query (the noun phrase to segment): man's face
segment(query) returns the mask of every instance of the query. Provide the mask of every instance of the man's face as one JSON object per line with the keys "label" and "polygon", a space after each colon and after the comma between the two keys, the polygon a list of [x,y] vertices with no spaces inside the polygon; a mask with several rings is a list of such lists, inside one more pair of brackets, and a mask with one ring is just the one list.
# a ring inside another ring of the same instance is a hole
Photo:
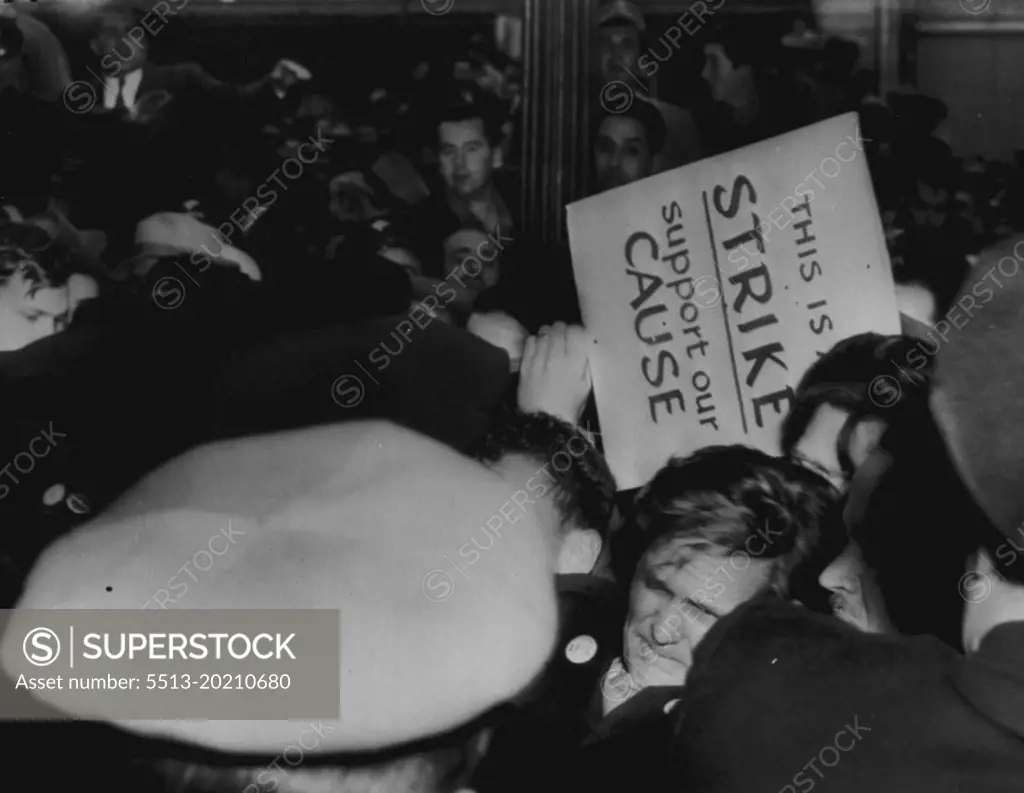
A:
{"label": "man's face", "polygon": [[603,191],[634,182],[649,176],[652,170],[653,157],[647,142],[646,132],[642,123],[637,119],[626,116],[610,116],[601,123],[595,143],[595,163],[598,188]]}
{"label": "man's face", "polygon": [[607,82],[633,80],[632,76],[638,73],[637,64],[640,52],[640,34],[636,27],[625,24],[620,26],[602,27],[599,31],[599,63],[602,79]]}
{"label": "man's face", "polygon": [[[485,290],[496,285],[499,277],[499,268],[497,262],[497,251],[485,233],[476,229],[459,229],[444,242],[444,274],[447,278],[454,271],[466,286],[462,287],[454,276],[448,282],[457,290],[464,289],[476,296]],[[484,258],[492,258],[489,262]]]}
{"label": "man's face", "polygon": [[447,186],[461,196],[471,196],[478,193],[490,185],[493,170],[500,165],[500,151],[492,148],[486,136],[483,119],[471,119],[466,121],[444,122],[440,125],[440,170]]}
{"label": "man's face", "polygon": [[12,275],[6,284],[0,287],[0,351],[12,351],[20,349],[34,342],[63,330],[70,318],[72,306],[69,285],[54,287],[35,283],[25,277],[25,269],[22,268]]}
{"label": "man's face", "polygon": [[676,539],[648,550],[637,569],[630,592],[629,612],[624,630],[624,659],[635,686],[639,688],[655,685],[681,685],[685,683],[695,647],[719,619],[767,588],[773,565],[771,560],[752,558],[748,555],[728,556],[705,548],[695,550],[690,540]]}
{"label": "man's face", "polygon": [[835,616],[861,630],[870,633],[895,633],[887,612],[881,590],[864,560],[859,546],[852,541],[840,556],[835,559],[819,576],[819,584],[831,593],[831,605]]}

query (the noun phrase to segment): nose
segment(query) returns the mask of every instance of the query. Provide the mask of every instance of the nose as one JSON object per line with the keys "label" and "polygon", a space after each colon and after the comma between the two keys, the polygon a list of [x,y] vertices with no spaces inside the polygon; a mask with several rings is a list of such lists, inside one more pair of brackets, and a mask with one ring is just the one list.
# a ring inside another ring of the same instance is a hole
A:
{"label": "nose", "polygon": [[860,584],[856,574],[856,549],[850,544],[820,575],[818,581],[821,586],[828,591],[851,594],[857,594],[860,590]]}
{"label": "nose", "polygon": [[680,627],[682,618],[676,609],[670,606],[658,612],[653,621],[650,633],[654,645],[663,647],[678,643],[681,639]]}

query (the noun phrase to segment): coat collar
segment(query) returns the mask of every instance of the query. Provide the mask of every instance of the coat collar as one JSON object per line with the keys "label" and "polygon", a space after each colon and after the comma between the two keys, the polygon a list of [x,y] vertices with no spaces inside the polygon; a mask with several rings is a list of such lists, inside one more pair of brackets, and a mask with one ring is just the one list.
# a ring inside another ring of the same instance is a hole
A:
{"label": "coat collar", "polygon": [[982,713],[1024,739],[1024,622],[1012,622],[997,626],[984,637],[977,652],[971,656],[965,664],[957,682],[960,691]]}

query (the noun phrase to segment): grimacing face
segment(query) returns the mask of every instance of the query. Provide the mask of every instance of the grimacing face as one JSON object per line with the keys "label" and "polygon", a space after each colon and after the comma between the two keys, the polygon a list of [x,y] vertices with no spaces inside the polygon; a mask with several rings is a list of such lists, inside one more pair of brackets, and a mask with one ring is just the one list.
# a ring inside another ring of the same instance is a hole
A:
{"label": "grimacing face", "polygon": [[643,124],[637,119],[624,115],[607,117],[602,123],[598,131],[595,143],[595,156],[596,178],[599,189],[605,190],[635,182],[650,175],[653,167],[653,155],[648,145],[646,131]]}
{"label": "grimacing face", "polygon": [[447,186],[460,196],[467,197],[479,194],[491,184],[493,170],[500,167],[502,158],[500,148],[493,148],[487,137],[484,122],[480,117],[463,121],[441,122],[439,130],[439,154],[441,174]]}
{"label": "grimacing face", "polygon": [[685,538],[676,538],[654,546],[646,552],[637,569],[631,586],[628,613],[623,635],[624,661],[635,687],[684,684],[691,664],[694,649],[719,619],[767,588],[774,565],[773,560],[753,558],[748,554],[731,555]]}

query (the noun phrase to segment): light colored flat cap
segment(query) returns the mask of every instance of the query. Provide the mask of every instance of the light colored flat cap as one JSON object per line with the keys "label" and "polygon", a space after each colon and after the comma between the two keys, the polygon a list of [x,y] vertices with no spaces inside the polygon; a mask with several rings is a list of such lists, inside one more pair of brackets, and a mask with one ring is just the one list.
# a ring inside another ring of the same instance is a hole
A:
{"label": "light colored flat cap", "polygon": [[[425,437],[385,422],[356,422],[211,445],[194,450],[148,476],[105,514],[48,548],[31,575],[19,609],[141,609],[212,535],[230,522],[238,540],[173,607],[184,609],[341,609],[341,720],[327,724],[318,752],[371,751],[459,727],[516,695],[542,670],[556,640],[555,505],[539,502],[530,506],[470,566],[458,552],[474,537],[484,546],[482,526],[506,504],[531,471],[526,462],[497,473]],[[297,724],[285,721],[152,721],[118,725],[137,733],[190,741],[216,750],[278,753],[295,739]],[[1,649],[8,672],[22,645],[11,639]],[[447,559],[460,559],[461,577]],[[442,582],[453,588],[442,601]]]}

